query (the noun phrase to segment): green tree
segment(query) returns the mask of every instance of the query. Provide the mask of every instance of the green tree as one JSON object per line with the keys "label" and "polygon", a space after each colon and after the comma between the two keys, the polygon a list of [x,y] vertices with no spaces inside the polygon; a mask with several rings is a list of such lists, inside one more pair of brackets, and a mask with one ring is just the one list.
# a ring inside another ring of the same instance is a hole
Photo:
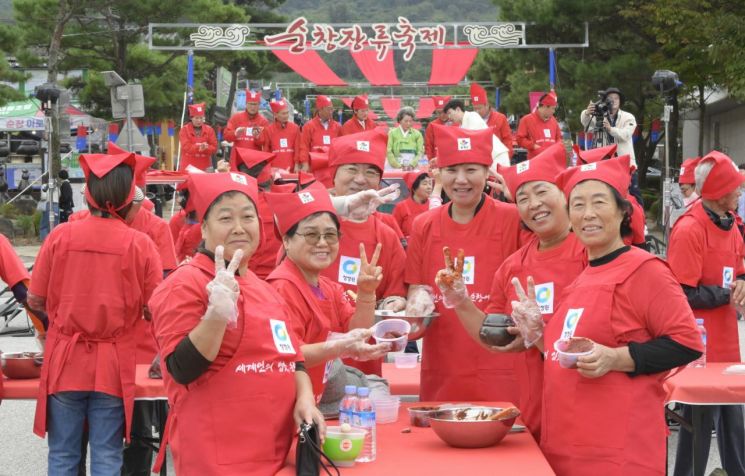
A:
{"label": "green tree", "polygon": [[0,24],[0,106],[5,104],[10,101],[23,99],[23,95],[14,88],[2,82],[16,83],[25,79],[25,75],[13,69],[8,59],[8,55],[14,55],[20,47],[20,32],[13,26],[6,24]]}

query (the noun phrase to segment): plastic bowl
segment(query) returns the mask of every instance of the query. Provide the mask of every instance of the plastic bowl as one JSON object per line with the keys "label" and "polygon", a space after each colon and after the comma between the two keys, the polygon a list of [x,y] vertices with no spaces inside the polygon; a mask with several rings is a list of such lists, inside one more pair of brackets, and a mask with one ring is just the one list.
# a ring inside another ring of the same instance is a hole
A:
{"label": "plastic bowl", "polygon": [[410,421],[410,425],[418,427],[430,427],[429,417],[432,412],[440,410],[440,407],[409,407],[408,410]]}
{"label": "plastic bowl", "polygon": [[408,340],[417,340],[424,336],[426,329],[434,318],[440,315],[437,313],[433,313],[427,316],[407,316],[402,312],[396,312],[383,310],[379,310],[374,313],[377,319],[387,320],[396,319],[403,320],[409,323],[411,327],[408,336]]}
{"label": "plastic bowl", "polygon": [[339,426],[327,426],[325,441],[323,445],[323,452],[338,466],[346,467],[353,466],[356,459],[362,449],[366,431],[358,428],[353,428],[348,432],[342,432]]}
{"label": "plastic bowl", "polygon": [[[411,329],[411,325],[406,321],[401,319],[386,319],[376,324],[373,336],[377,343],[389,343],[391,346],[390,352],[400,352],[405,349],[409,333]],[[396,337],[390,337],[390,333],[396,334]]]}
{"label": "plastic bowl", "polygon": [[43,357],[41,353],[37,352],[18,352],[16,353],[2,353],[0,357],[3,374],[10,379],[30,379],[39,378],[41,374],[41,367],[43,363]]}
{"label": "plastic bowl", "polygon": [[418,362],[418,358],[419,354],[413,353],[399,353],[394,356],[394,363],[396,368],[416,368]]}
{"label": "plastic bowl", "polygon": [[516,416],[506,419],[490,420],[489,417],[501,411],[503,408],[491,407],[466,407],[445,409],[430,412],[429,417],[430,425],[439,438],[452,447],[463,448],[481,448],[496,445],[507,435],[516,420]]}
{"label": "plastic bowl", "polygon": [[[581,337],[573,337],[566,340],[557,340],[554,344],[554,348],[558,355],[560,367],[570,369],[576,369],[577,365],[578,357],[590,354],[594,348],[594,342],[589,339]],[[572,348],[579,349],[587,348],[589,345],[589,350],[575,352],[570,350]]]}
{"label": "plastic bowl", "polygon": [[376,423],[383,424],[396,422],[398,419],[400,405],[400,401],[378,401],[374,400],[373,404],[376,414]]}

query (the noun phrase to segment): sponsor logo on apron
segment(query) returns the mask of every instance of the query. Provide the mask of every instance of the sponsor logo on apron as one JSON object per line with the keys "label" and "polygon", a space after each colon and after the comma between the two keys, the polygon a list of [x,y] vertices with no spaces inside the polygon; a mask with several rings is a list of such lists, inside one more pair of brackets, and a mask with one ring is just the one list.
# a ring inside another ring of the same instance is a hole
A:
{"label": "sponsor logo on apron", "polygon": [[517,164],[516,169],[516,173],[519,174],[529,170],[530,166],[530,161],[526,160]]}
{"label": "sponsor logo on apron", "polygon": [[564,320],[563,330],[561,335],[561,339],[565,340],[573,337],[580,319],[585,308],[580,308],[578,309],[569,309]]}
{"label": "sponsor logo on apron", "polygon": [[471,150],[471,143],[470,138],[458,138],[457,140],[458,150],[461,151],[467,151]]}
{"label": "sponsor logo on apron", "polygon": [[303,204],[306,204],[314,201],[313,195],[311,193],[307,192],[300,192],[298,196]]}
{"label": "sponsor logo on apron", "polygon": [[296,353],[292,344],[285,322],[278,320],[270,319],[270,323],[272,335],[275,345],[279,353],[284,354],[294,354]]}
{"label": "sponsor logo on apron", "polygon": [[322,141],[324,145],[330,145],[331,143],[331,137],[328,135],[323,135],[322,137]]}
{"label": "sponsor logo on apron", "polygon": [[287,138],[280,138],[279,142],[279,146],[282,148],[287,148],[288,146],[288,142]]}
{"label": "sponsor logo on apron", "polygon": [[468,256],[464,258],[463,275],[464,283],[468,285],[474,284],[475,280],[475,256]]}
{"label": "sponsor logo on apron", "polygon": [[231,179],[235,182],[240,183],[244,185],[248,185],[246,178],[242,175],[237,173],[230,172]]}
{"label": "sponsor logo on apron", "polygon": [[731,285],[734,281],[734,269],[731,267],[723,267],[723,274],[722,287],[729,289]]}
{"label": "sponsor logo on apron", "polygon": [[545,129],[543,130],[545,138],[550,139],[551,137],[551,130],[549,129]]}
{"label": "sponsor logo on apron", "polygon": [[342,256],[340,260],[339,269],[339,276],[338,281],[341,283],[353,285],[357,285],[357,280],[361,264],[360,258]]}
{"label": "sponsor logo on apron", "polygon": [[553,314],[554,290],[554,283],[552,282],[540,284],[535,286],[536,300],[542,314]]}

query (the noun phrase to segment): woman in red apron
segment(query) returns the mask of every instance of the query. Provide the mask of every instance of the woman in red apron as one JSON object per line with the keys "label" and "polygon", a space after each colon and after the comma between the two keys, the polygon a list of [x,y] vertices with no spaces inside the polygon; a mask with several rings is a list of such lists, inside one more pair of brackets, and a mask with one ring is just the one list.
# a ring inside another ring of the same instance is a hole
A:
{"label": "woman in red apron", "polygon": [[[671,234],[668,252],[668,262],[678,281],[682,286],[696,317],[703,319],[707,334],[706,358],[708,362],[741,362],[738,333],[737,311],[742,312],[745,299],[745,269],[742,264],[745,253],[742,239],[735,222],[738,200],[745,177],[736,170],[730,158],[718,152],[712,152],[694,163],[696,190],[701,197],[676,222]],[[717,440],[723,468],[730,475],[745,475],[745,431],[743,427],[743,408],[737,404],[711,407],[713,424],[717,432]],[[675,476],[692,475],[692,434],[681,428],[675,467]],[[702,453],[694,456],[707,461],[711,436],[706,433]],[[690,418],[693,410],[687,405],[683,407],[684,417]],[[686,169],[687,176],[693,176],[693,170]]]}
{"label": "woman in red apron", "polygon": [[413,222],[416,217],[429,210],[429,198],[433,188],[433,180],[426,172],[418,171],[413,172],[408,172],[404,174],[404,179],[411,195],[405,200],[398,202],[393,211],[393,216],[408,242]]}
{"label": "woman in red apron", "polygon": [[128,226],[140,206],[132,202],[145,198],[133,182],[135,158],[132,153],[113,155],[82,155],[80,162],[87,181],[85,196],[92,216],[56,228],[47,238],[36,260],[30,291],[32,307],[47,310],[50,326],[47,336],[34,428],[34,432],[41,437],[48,433],[49,449],[49,474],[76,474],[81,457],[81,440],[86,419],[89,427],[91,451],[91,473],[96,474],[119,474],[122,463],[122,438],[129,439],[134,398],[136,343],[134,328],[152,291],[162,279],[162,267],[156,248],[148,237]]}
{"label": "woman in red apron", "polygon": [[[267,284],[248,269],[248,261],[261,242],[262,228],[257,208],[258,194],[255,180],[242,173],[192,175],[190,191],[204,239],[198,253],[186,264],[178,268],[155,292],[150,302],[156,336],[165,365],[164,380],[171,408],[164,433],[165,443],[170,443],[177,474],[273,475],[282,467],[290,447],[295,425],[301,421],[323,423],[322,417],[315,406],[310,379],[304,371],[297,371],[303,360],[289,320],[284,300]],[[165,451],[160,451],[155,470],[163,463]],[[226,270],[224,258],[231,260]]]}
{"label": "woman in red apron", "polygon": [[[624,197],[630,182],[628,155],[619,158],[572,168],[561,174],[558,181],[568,199],[570,220],[574,233],[587,249],[589,265],[565,291],[558,307],[544,329],[533,280],[529,278],[527,297],[519,281],[514,280],[519,301],[513,302],[513,317],[524,330],[536,336],[543,335],[536,344],[545,350],[541,449],[558,476],[589,476],[664,475],[666,468],[666,425],[664,417],[664,393],[662,382],[666,372],[700,357],[703,347],[692,313],[680,288],[666,264],[647,252],[624,244],[622,235],[630,232],[630,205]],[[591,352],[578,358],[577,368],[562,368],[554,344],[573,337],[583,337],[593,341]]]}
{"label": "woman in red apron", "polygon": [[[510,315],[512,301],[517,299],[511,280],[514,276],[524,282],[528,276],[533,276],[537,284],[542,317],[547,323],[560,301],[563,291],[584,269],[587,261],[584,247],[570,230],[565,198],[562,192],[555,184],[557,175],[566,168],[566,153],[562,144],[558,143],[547,148],[533,159],[511,167],[499,166],[498,172],[504,177],[510,196],[514,197],[522,221],[535,235],[521,248],[507,258],[494,275],[487,305],[483,311],[474,305],[470,299],[465,299],[454,309],[467,332],[476,342],[480,342],[479,333],[486,314],[496,313]],[[532,346],[526,350],[527,343],[519,335],[510,345],[492,349],[502,352],[521,352],[515,355],[515,376],[521,390],[518,405],[523,420],[536,439],[540,440],[541,396],[543,380],[543,357],[541,351]]]}
{"label": "woman in red apron", "polygon": [[[487,306],[493,276],[504,260],[519,248],[521,238],[520,219],[515,206],[490,199],[483,192],[491,163],[492,134],[490,130],[474,131],[436,125],[435,138],[443,188],[452,201],[447,205],[425,212],[414,223],[409,246],[404,280],[410,285],[409,294],[412,299],[422,286],[434,286],[437,272],[444,268],[443,247],[465,250],[463,278],[473,304],[482,311]],[[459,320],[453,308],[457,305],[438,291],[434,298],[435,309],[441,315],[433,320],[424,337],[421,379],[421,399],[433,401],[444,400],[519,401],[518,385],[515,375],[515,354],[501,354],[490,352],[472,339]]]}
{"label": "woman in red apron", "polygon": [[[377,263],[381,248],[377,247],[369,263],[364,248],[360,246],[361,266],[358,280],[356,306],[350,303],[341,285],[321,275],[321,271],[332,263],[338,253],[339,222],[328,192],[320,185],[310,187],[299,193],[267,193],[267,200],[276,218],[277,229],[282,238],[286,258],[266,279],[286,301],[292,318],[292,325],[301,342],[301,348],[312,383],[316,401],[320,401],[332,362],[335,358],[348,357],[362,361],[382,358],[388,350],[388,344],[370,345],[364,342],[372,333],[367,329],[374,324],[375,290],[382,279],[384,270]],[[346,333],[350,334],[332,336],[332,333]]]}

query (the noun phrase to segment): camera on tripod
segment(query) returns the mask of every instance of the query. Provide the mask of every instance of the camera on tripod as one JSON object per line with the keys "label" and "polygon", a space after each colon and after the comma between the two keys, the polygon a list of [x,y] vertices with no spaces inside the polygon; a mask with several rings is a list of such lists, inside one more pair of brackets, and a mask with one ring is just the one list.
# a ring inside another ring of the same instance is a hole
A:
{"label": "camera on tripod", "polygon": [[608,98],[608,93],[604,90],[598,91],[598,96],[599,100],[597,102],[593,103],[594,107],[593,115],[597,122],[602,123],[603,118],[608,117],[613,106],[612,100]]}

